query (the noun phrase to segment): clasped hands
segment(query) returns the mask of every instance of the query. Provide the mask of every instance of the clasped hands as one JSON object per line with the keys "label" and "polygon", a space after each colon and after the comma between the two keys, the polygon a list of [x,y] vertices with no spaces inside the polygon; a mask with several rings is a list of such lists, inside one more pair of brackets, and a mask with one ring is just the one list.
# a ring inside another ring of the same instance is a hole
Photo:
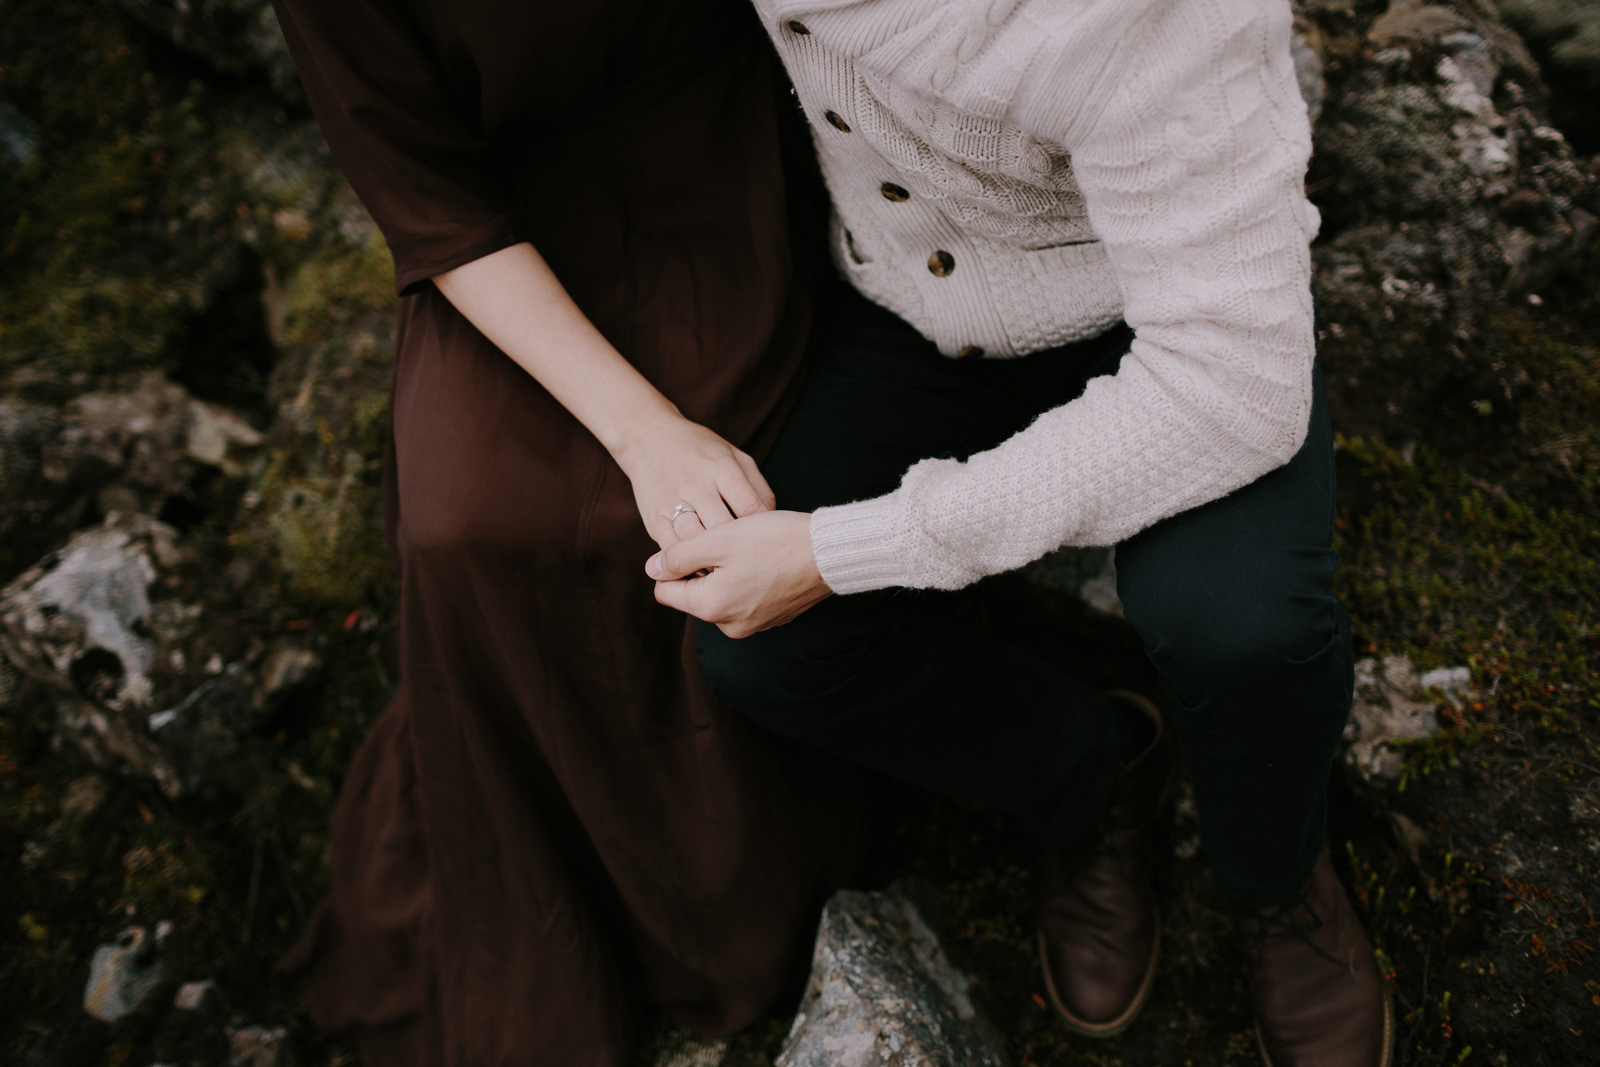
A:
{"label": "clasped hands", "polygon": [[774,510],[776,499],[753,460],[710,430],[681,417],[651,437],[650,445],[617,457],[633,486],[637,505],[648,531],[662,548],[645,562],[646,573],[655,581],[658,602],[714,624],[730,637],[741,638],[790,621],[830,594],[814,562],[807,513]]}

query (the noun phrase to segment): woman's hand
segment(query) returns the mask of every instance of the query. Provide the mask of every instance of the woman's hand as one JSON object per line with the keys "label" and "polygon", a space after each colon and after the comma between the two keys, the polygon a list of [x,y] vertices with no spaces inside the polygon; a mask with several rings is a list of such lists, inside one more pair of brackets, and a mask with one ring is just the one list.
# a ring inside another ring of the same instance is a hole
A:
{"label": "woman's hand", "polygon": [[776,504],[773,493],[752,458],[707,428],[671,411],[636,427],[612,454],[631,482],[639,511],[648,532],[663,549],[737,518],[772,510]]}
{"label": "woman's hand", "polygon": [[810,538],[808,513],[771,511],[720,524],[697,537],[664,547],[646,562],[646,573],[657,581],[656,597],[659,602],[716,625],[729,637],[740,638],[789,622],[831,594],[816,566]]}
{"label": "woman's hand", "polygon": [[684,418],[673,404],[620,355],[583,314],[532,245],[521,242],[434,277],[436,286],[480,331],[537,380],[598,439],[630,478],[640,513],[651,536],[664,547],[733,519],[775,507],[773,494],[751,458],[708,429]]}

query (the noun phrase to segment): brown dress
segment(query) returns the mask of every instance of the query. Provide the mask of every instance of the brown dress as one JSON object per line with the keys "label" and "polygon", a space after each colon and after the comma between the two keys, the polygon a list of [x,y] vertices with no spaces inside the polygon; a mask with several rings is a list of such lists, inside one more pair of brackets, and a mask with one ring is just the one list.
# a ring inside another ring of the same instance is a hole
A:
{"label": "brown dress", "polygon": [[312,1015],[325,1028],[357,1031],[369,1062],[425,1065],[621,1065],[639,1005],[660,1005],[673,1020],[713,1034],[746,1025],[770,1002],[805,944],[829,842],[771,744],[707,697],[685,618],[658,606],[641,566],[652,550],[626,479],[589,433],[454,310],[427,279],[521,239],[532,241],[602,333],[688,416],[751,450],[763,447],[795,386],[810,320],[809,285],[796,283],[769,56],[744,0],[274,0],[310,98],[336,157],[390,242],[402,294],[389,471],[388,530],[401,573],[402,685],[350,768],[334,819],[332,893],[286,964],[306,972]]}

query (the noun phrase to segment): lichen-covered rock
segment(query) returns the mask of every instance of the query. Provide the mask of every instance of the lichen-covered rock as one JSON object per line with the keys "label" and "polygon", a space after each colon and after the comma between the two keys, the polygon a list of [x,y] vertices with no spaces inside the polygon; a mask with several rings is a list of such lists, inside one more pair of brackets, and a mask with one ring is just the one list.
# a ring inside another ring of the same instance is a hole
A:
{"label": "lichen-covered rock", "polygon": [[135,926],[124,930],[115,942],[97,947],[90,965],[90,975],[83,994],[83,1007],[88,1014],[104,1022],[114,1022],[138,1010],[160,983],[162,967],[159,950],[166,931],[160,928],[153,936],[145,927]]}
{"label": "lichen-covered rock", "polygon": [[158,511],[168,497],[182,493],[195,472],[185,446],[190,400],[186,391],[155,371],[138,374],[114,387],[84,393],[65,405],[60,417],[60,428],[41,448],[42,472],[49,481],[100,492],[114,483],[122,488],[119,496],[126,506],[114,510]]}
{"label": "lichen-covered rock", "polygon": [[1593,120],[1592,103],[1600,94],[1600,0],[1494,0],[1499,12],[1537,51],[1541,71],[1552,92],[1552,119],[1568,131],[1579,151],[1600,151],[1600,129]]}
{"label": "lichen-covered rock", "polygon": [[305,684],[318,668],[319,656],[303,643],[281,638],[270,646],[238,620],[238,588],[215,580],[216,566],[170,527],[145,515],[115,513],[99,525],[80,532],[0,592],[0,652],[17,670],[51,691],[55,732],[95,764],[154,779],[169,796],[179,796],[224,779],[229,760],[289,691]]}
{"label": "lichen-covered rock", "polygon": [[977,1012],[968,994],[969,979],[950,964],[937,938],[911,901],[898,894],[842,891],[826,905],[816,943],[812,975],[795,1021],[776,1067],[1001,1067],[1007,1062],[1000,1043]]}
{"label": "lichen-covered rock", "polygon": [[1029,582],[1053,591],[1070,595],[1102,613],[1121,616],[1123,609],[1117,590],[1114,548],[1064,548],[1051,553],[1024,568],[1022,574]]}
{"label": "lichen-covered rock", "polygon": [[59,406],[10,399],[0,400],[0,575],[8,578],[62,540],[87,519],[115,511],[160,515],[171,503],[195,504],[197,475],[209,466],[228,476],[241,476],[263,437],[236,411],[199,400],[156,370],[113,377]]}
{"label": "lichen-covered rock", "polygon": [[79,533],[66,546],[17,579],[0,596],[0,641],[8,658],[22,670],[51,683],[58,690],[78,693],[114,709],[146,705],[152,697],[151,671],[156,652],[142,630],[152,608],[147,589],[156,578],[155,559],[170,559],[177,554],[175,530],[143,515],[118,515],[97,527]]}
{"label": "lichen-covered rock", "polygon": [[250,1026],[229,1030],[230,1058],[228,1062],[229,1067],[294,1067],[296,1060],[289,1042],[286,1027]]}
{"label": "lichen-covered rock", "polygon": [[22,167],[32,161],[38,149],[39,133],[37,125],[11,107],[0,102],[0,152],[13,167]]}
{"label": "lichen-covered rock", "polygon": [[189,458],[221,470],[230,476],[244,473],[240,462],[248,452],[261,444],[264,436],[236,413],[220,406],[191,399],[188,405],[185,435],[185,453]]}
{"label": "lichen-covered rock", "polygon": [[1429,737],[1439,729],[1438,715],[1409,658],[1402,656],[1363,659],[1356,664],[1355,700],[1344,734],[1343,762],[1365,786],[1381,786],[1399,779],[1404,761],[1402,751],[1393,742],[1418,740]]}
{"label": "lichen-covered rock", "polygon": [[704,1038],[682,1031],[672,1031],[662,1034],[647,1050],[647,1057],[651,1067],[721,1067],[727,1054],[729,1043],[726,1039],[714,1039]]}
{"label": "lichen-covered rock", "polygon": [[1575,261],[1594,231],[1600,189],[1549,120],[1536,65],[1521,42],[1486,5],[1459,0],[1395,0],[1374,15],[1331,4],[1300,4],[1300,22],[1313,30],[1301,37],[1324,60],[1326,89],[1308,187],[1323,216],[1322,236],[1314,250],[1321,322],[1320,351],[1331,398],[1344,432],[1378,436],[1396,443],[1426,435],[1442,445],[1471,444],[1489,416],[1524,390],[1508,352],[1498,350],[1493,323],[1507,296],[1522,300]]}
{"label": "lichen-covered rock", "polygon": [[73,780],[67,787],[63,794],[60,808],[62,821],[69,822],[85,819],[96,811],[104,801],[106,794],[105,781],[97,775],[86,775]]}
{"label": "lichen-covered rock", "polygon": [[198,1011],[216,999],[216,982],[211,979],[184,983],[176,992],[173,1005],[176,1010],[188,1012]]}
{"label": "lichen-covered rock", "polygon": [[203,683],[176,705],[148,717],[148,729],[176,774],[176,792],[189,792],[215,778],[222,763],[237,751],[241,739],[258,721],[262,708],[258,693],[243,666],[232,663],[217,677]]}

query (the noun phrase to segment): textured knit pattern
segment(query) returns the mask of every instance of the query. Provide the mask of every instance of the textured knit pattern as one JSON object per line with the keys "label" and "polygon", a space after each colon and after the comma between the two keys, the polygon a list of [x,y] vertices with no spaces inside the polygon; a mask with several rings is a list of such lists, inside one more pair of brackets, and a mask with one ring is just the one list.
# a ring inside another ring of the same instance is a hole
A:
{"label": "textured knit pattern", "polygon": [[1310,406],[1313,344],[1309,246],[1318,218],[1302,192],[1311,134],[1290,58],[1291,11],[1283,0],[754,0],[809,117],[834,205],[835,260],[858,289],[912,323],[948,355],[1014,356],[1093,336],[1123,317],[1137,336],[1119,370],[993,450],[960,461],[928,460],[915,465],[892,495],[815,512],[811,537],[824,581],[841,594],[890,586],[953,588],[1020,566],[1061,545],[1111,545],[1164,518],[1223,496],[1289,460],[1304,439]]}

